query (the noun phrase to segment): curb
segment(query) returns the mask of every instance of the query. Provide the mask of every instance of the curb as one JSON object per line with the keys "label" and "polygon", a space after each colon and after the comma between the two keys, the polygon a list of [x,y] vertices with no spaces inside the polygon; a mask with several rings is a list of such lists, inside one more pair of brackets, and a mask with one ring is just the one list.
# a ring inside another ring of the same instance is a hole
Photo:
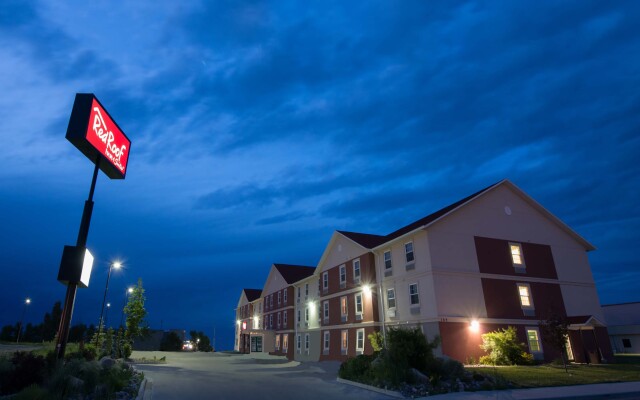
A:
{"label": "curb", "polygon": [[144,378],[140,385],[140,386],[136,400],[151,400],[152,396],[153,380],[149,378]]}
{"label": "curb", "polygon": [[364,384],[357,382],[344,379],[338,377],[336,380],[337,382],[357,387],[367,390],[375,392],[386,395],[391,397],[404,399],[404,397],[398,392],[384,389]]}

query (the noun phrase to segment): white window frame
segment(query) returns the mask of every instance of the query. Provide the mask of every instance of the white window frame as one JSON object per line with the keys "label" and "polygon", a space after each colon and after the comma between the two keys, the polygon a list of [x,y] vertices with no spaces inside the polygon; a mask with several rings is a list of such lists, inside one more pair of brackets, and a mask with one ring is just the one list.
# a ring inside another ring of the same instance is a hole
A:
{"label": "white window frame", "polygon": [[273,314],[270,314],[269,317],[269,328],[272,329],[273,327]]}
{"label": "white window frame", "polygon": [[355,259],[353,262],[353,277],[354,283],[360,283],[361,279],[361,264],[359,259]]}
{"label": "white window frame", "polygon": [[[395,292],[395,288],[388,288],[387,291],[387,308],[390,309],[395,309],[397,304],[396,299]],[[390,300],[393,300],[393,306],[390,305]],[[391,292],[392,296],[390,297],[389,295]]]}
{"label": "white window frame", "polygon": [[278,350],[280,349],[280,335],[278,335],[280,334],[276,335],[275,345],[275,349]]}
{"label": "white window frame", "polygon": [[309,306],[306,306],[305,309],[305,322],[307,322],[308,324],[309,318]]}
{"label": "white window frame", "polygon": [[270,297],[270,307],[273,307],[273,294],[272,294],[268,297]]}
{"label": "white window frame", "polygon": [[309,294],[309,284],[307,283],[305,283],[305,296],[308,296]]}
{"label": "white window frame", "polygon": [[340,299],[340,304],[341,316],[343,317],[347,317],[348,315],[348,301],[347,296],[341,296]]}
{"label": "white window frame", "polygon": [[[409,284],[409,300],[410,306],[418,306],[420,305],[419,286],[417,282]],[[417,296],[418,301],[415,303],[413,303],[413,295]],[[415,293],[412,293],[411,287],[415,286]]]}
{"label": "white window frame", "polygon": [[299,323],[301,320],[301,312],[299,308],[297,311],[297,322]]}
{"label": "white window frame", "polygon": [[283,290],[283,300],[286,305],[287,301],[287,289]]}
{"label": "white window frame", "polygon": [[344,265],[339,266],[339,278],[340,286],[341,288],[346,286],[346,265],[342,264]]}
{"label": "white window frame", "polygon": [[[536,327],[527,326],[526,328],[525,326],[525,333],[527,340],[527,345],[531,354],[536,355],[538,355],[543,354],[543,350],[541,338],[539,329],[540,328]],[[538,348],[538,350],[532,350],[531,347],[531,343],[529,335],[530,330],[531,331],[535,331],[536,333],[536,340]]]}
{"label": "white window frame", "polygon": [[277,296],[278,298],[278,305],[281,305],[281,291],[278,291],[277,295],[278,294],[278,296]]}
{"label": "white window frame", "polygon": [[[360,352],[362,353],[364,352],[365,340],[365,330],[366,329],[362,328],[356,331],[356,352]],[[361,343],[362,347],[359,347]]]}
{"label": "white window frame", "polygon": [[[526,283],[517,283],[516,285],[517,287],[518,295],[522,310],[535,310],[530,284]],[[523,302],[523,297],[527,297],[529,304],[530,305],[525,305]],[[526,296],[522,296],[521,289],[526,289]]]}
{"label": "white window frame", "polygon": [[[362,315],[363,313],[363,309],[364,309],[362,292],[354,294],[354,304],[355,314],[358,315]],[[360,307],[360,308],[359,312],[358,310],[358,303]]]}
{"label": "white window frame", "polygon": [[307,332],[307,334],[305,334],[305,349],[307,353],[308,353],[310,346],[310,336]]}
{"label": "white window frame", "polygon": [[287,311],[284,311],[283,314],[283,325],[286,329],[287,323],[288,322],[287,319],[288,319],[287,316]]}
{"label": "white window frame", "polygon": [[329,286],[328,272],[324,272],[323,275],[323,291],[324,291],[328,290]]}
{"label": "white window frame", "polygon": [[297,287],[298,291],[297,289],[297,296],[298,300],[300,299],[301,295],[301,287]]}
{"label": "white window frame", "polygon": [[[385,267],[385,271],[387,270],[391,270],[393,266],[392,259],[392,254],[391,250],[388,250],[383,253],[383,262]],[[388,254],[388,258],[387,260],[387,256]]]}
{"label": "white window frame", "polygon": [[288,334],[283,334],[283,350],[286,351],[288,350]]}
{"label": "white window frame", "polygon": [[[413,241],[410,241],[404,244],[405,252],[405,259],[407,264],[411,264],[411,263],[415,262],[415,250],[413,245]],[[407,247],[410,246],[411,250],[409,252],[407,248]],[[411,258],[411,260],[408,259]]]}
{"label": "white window frame", "polygon": [[329,313],[329,301],[324,301],[323,304],[323,319],[328,322],[330,314]]}
{"label": "white window frame", "polygon": [[280,328],[281,324],[281,312],[278,312],[277,317],[277,327]]}
{"label": "white window frame", "polygon": [[296,343],[296,347],[299,354],[301,350],[301,334],[297,334]]}
{"label": "white window frame", "polygon": [[330,331],[324,331],[323,334],[323,350],[327,351],[328,352],[330,348]]}
{"label": "white window frame", "polygon": [[[509,250],[512,262],[513,267],[518,271],[519,270],[523,272],[526,270],[526,267],[523,253],[522,244],[517,242],[509,242]],[[513,246],[517,248],[517,256],[520,260],[520,263],[517,263],[515,258],[516,254],[514,252]]]}

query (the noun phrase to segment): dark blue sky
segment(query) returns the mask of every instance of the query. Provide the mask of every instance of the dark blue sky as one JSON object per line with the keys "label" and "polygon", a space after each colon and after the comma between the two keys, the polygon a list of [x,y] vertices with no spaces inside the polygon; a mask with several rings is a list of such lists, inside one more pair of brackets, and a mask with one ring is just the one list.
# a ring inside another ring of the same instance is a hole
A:
{"label": "dark blue sky", "polygon": [[24,297],[33,298],[27,318],[36,323],[66,291],[56,280],[63,244],[74,244],[92,173],[92,164],[64,138],[75,92],[94,92],[132,141],[128,175],[123,182],[99,176],[88,244],[97,258],[89,289],[79,290],[73,322],[97,323],[109,262],[120,258],[128,269],[111,277],[110,300],[120,308],[125,287],[143,278],[151,327],[217,330],[219,348],[231,348],[235,306],[242,287],[262,288],[272,262],[315,265],[335,228],[385,234],[502,179],[509,178],[599,249],[589,255],[602,304],[640,300],[640,267],[635,249],[640,239],[640,3],[588,1],[492,2],[380,1],[344,2],[137,1],[126,8],[103,1],[9,1],[0,8],[0,203],[2,226],[0,233],[0,326],[18,320]]}

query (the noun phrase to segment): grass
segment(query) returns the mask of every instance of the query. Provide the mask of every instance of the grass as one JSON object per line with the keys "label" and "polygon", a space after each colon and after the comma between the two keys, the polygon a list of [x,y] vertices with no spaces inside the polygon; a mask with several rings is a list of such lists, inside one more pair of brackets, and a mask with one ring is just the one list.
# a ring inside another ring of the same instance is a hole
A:
{"label": "grass", "polygon": [[480,367],[467,367],[466,369],[488,375],[498,375],[520,388],[527,388],[557,386],[634,381],[640,381],[640,365],[628,364],[572,365],[568,366],[568,373],[566,373],[563,366],[549,365],[537,366]]}

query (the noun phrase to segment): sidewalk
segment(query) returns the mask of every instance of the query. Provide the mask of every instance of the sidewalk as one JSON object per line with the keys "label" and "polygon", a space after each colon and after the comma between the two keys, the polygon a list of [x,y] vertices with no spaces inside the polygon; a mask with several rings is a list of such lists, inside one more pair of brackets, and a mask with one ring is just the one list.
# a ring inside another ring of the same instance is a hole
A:
{"label": "sidewalk", "polygon": [[621,383],[611,383],[538,388],[497,391],[475,392],[461,392],[435,396],[433,398],[440,400],[452,400],[456,399],[473,400],[487,400],[491,399],[510,400],[559,399],[582,399],[586,400],[597,399],[640,399],[640,382],[623,382]]}

